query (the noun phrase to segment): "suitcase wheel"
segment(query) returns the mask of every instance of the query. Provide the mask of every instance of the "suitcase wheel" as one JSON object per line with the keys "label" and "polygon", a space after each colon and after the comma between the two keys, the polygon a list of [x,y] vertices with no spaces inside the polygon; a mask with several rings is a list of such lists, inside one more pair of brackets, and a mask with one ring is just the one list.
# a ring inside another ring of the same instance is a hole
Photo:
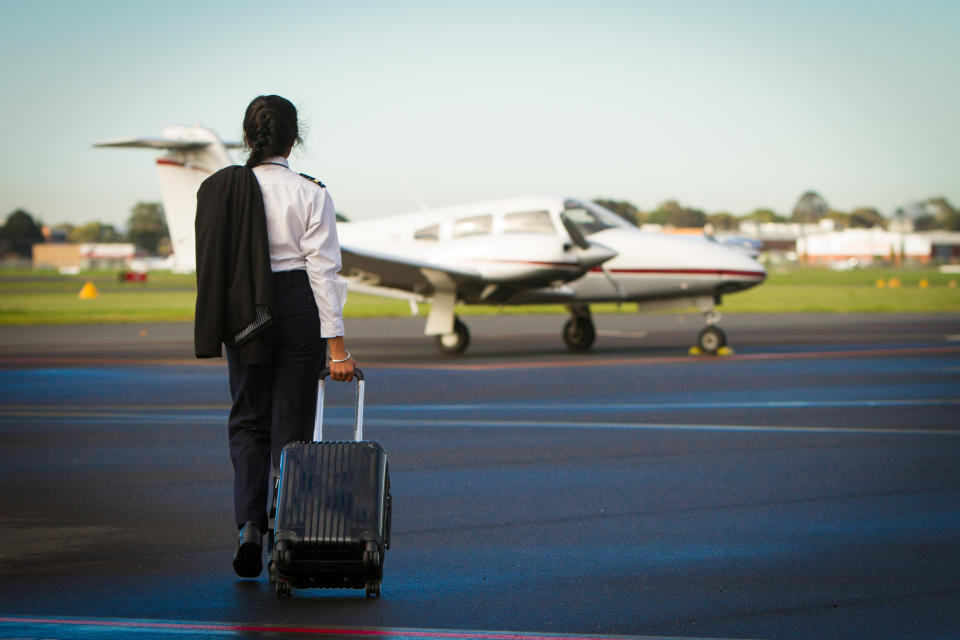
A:
{"label": "suitcase wheel", "polygon": [[366,566],[376,567],[380,565],[380,553],[376,543],[372,542],[367,542],[363,555],[363,561]]}
{"label": "suitcase wheel", "polygon": [[287,542],[282,540],[277,543],[273,553],[273,558],[282,565],[289,566],[292,561],[292,555]]}
{"label": "suitcase wheel", "polygon": [[292,584],[287,580],[278,577],[275,583],[275,588],[277,597],[282,598],[289,598],[292,594]]}
{"label": "suitcase wheel", "polygon": [[381,592],[382,580],[376,579],[378,580],[366,580],[366,597],[379,597]]}

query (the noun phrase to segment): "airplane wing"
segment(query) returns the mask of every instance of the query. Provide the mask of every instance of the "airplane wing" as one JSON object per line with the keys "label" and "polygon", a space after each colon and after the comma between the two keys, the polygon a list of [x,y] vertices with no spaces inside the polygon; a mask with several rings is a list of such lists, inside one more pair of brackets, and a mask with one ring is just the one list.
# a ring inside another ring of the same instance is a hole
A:
{"label": "airplane wing", "polygon": [[364,285],[411,292],[423,296],[428,296],[438,291],[454,292],[462,285],[481,285],[481,276],[479,272],[467,269],[453,268],[407,257],[371,251],[348,245],[341,245],[342,265],[341,274],[345,277],[355,279]]}

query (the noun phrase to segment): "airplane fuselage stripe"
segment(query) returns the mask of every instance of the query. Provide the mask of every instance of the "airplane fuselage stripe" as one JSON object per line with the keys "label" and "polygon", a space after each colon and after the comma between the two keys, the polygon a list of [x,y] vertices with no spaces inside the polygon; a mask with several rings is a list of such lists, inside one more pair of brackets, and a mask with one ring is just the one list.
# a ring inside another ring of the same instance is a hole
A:
{"label": "airplane fuselage stripe", "polygon": [[485,259],[479,258],[471,261],[474,262],[508,264],[517,264],[541,266],[560,268],[580,269],[580,265],[576,263],[560,262],[538,261],[513,260],[505,259]]}
{"label": "airplane fuselage stripe", "polygon": [[[728,276],[747,277],[761,279],[766,279],[766,272],[717,269],[673,268],[669,269],[647,268],[615,268],[606,270],[611,274],[646,275],[692,275],[715,276]],[[593,273],[601,273],[604,271],[599,267],[595,267],[590,270]]]}
{"label": "airplane fuselage stripe", "polygon": [[158,165],[173,166],[191,170],[198,171],[208,174],[212,174],[212,172],[206,169],[199,167],[187,165],[185,163],[167,158],[156,158],[156,164]]}

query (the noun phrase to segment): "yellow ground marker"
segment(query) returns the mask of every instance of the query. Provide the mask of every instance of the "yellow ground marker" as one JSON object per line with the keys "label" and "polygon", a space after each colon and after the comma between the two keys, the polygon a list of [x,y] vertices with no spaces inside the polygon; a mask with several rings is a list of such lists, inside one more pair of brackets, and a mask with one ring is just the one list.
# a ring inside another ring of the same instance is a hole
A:
{"label": "yellow ground marker", "polygon": [[88,281],[83,285],[78,295],[79,299],[92,299],[98,297],[99,293],[95,286],[92,282]]}
{"label": "yellow ground marker", "polygon": [[[735,351],[729,346],[719,347],[715,355],[720,356],[726,356],[735,355]],[[688,355],[692,356],[707,355],[706,353],[697,346],[692,346],[688,351]]]}

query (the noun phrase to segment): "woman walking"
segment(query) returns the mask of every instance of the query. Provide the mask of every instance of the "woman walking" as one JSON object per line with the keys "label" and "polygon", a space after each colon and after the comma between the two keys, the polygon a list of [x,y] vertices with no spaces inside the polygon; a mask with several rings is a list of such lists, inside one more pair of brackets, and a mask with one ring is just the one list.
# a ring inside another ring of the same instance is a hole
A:
{"label": "woman walking", "polygon": [[334,205],[323,183],[290,169],[287,158],[300,139],[296,107],[280,95],[257,96],[248,106],[243,120],[244,142],[250,152],[245,166],[226,167],[205,180],[198,192],[196,224],[198,287],[195,326],[196,357],[221,357],[221,344],[226,345],[232,406],[228,420],[229,448],[235,473],[234,502],[239,539],[232,567],[241,577],[256,577],[262,571],[262,537],[268,530],[267,508],[271,470],[279,468],[280,452],[288,442],[311,440],[316,406],[317,377],[327,358],[333,380],[351,382],[356,364],[345,346],[342,313],[347,287],[338,274],[341,264]]}

